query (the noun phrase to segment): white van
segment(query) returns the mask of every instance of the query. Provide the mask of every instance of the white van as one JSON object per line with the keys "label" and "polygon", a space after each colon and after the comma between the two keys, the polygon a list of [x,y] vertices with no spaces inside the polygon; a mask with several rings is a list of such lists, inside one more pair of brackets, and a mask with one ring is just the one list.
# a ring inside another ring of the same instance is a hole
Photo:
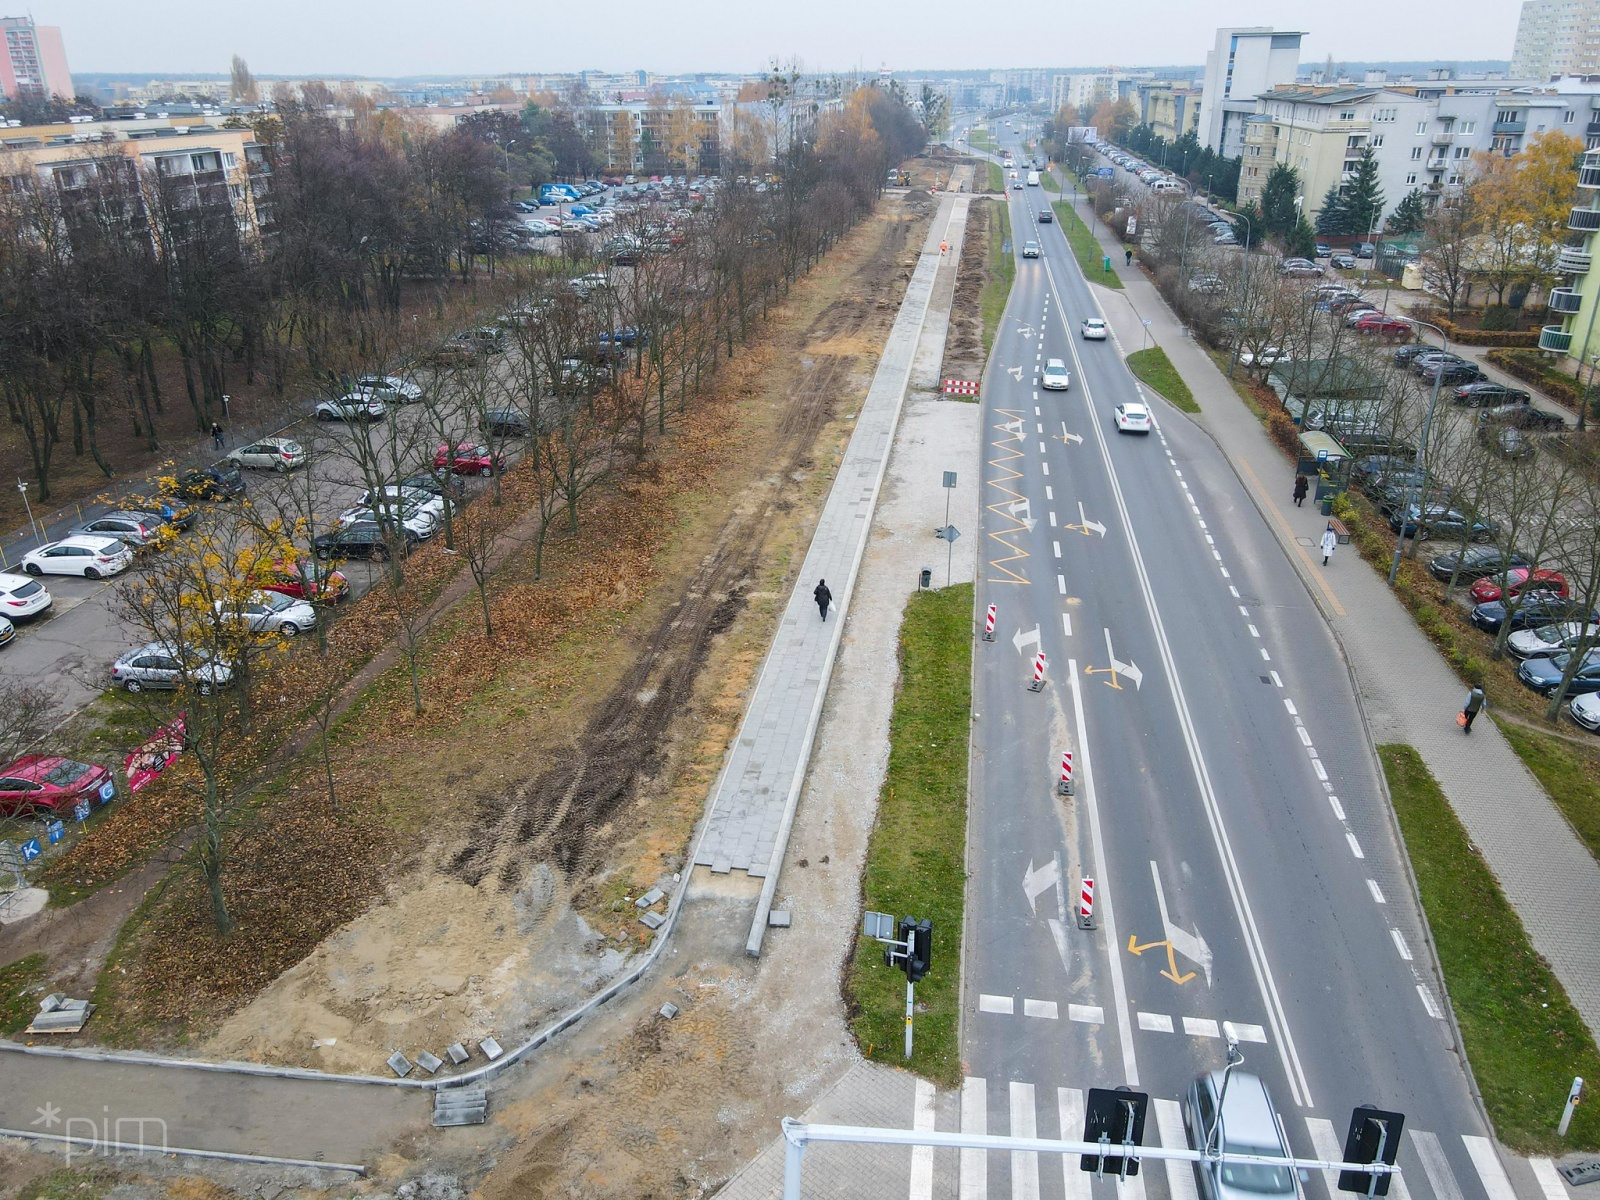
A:
{"label": "white van", "polygon": [[1033,187],[1040,186],[1040,171],[1033,170],[1028,173],[1027,180],[1027,185]]}

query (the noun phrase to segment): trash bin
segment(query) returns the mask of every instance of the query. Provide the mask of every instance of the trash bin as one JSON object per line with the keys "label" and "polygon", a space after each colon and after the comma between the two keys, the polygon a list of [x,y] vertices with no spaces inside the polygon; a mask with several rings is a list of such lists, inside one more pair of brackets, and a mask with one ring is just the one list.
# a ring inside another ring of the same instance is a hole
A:
{"label": "trash bin", "polygon": [[932,572],[931,568],[926,566],[921,569],[919,579],[919,590],[925,590],[931,588],[931,578]]}
{"label": "trash bin", "polygon": [[1319,507],[1320,513],[1325,516],[1331,516],[1333,511],[1333,495],[1330,494],[1322,498]]}

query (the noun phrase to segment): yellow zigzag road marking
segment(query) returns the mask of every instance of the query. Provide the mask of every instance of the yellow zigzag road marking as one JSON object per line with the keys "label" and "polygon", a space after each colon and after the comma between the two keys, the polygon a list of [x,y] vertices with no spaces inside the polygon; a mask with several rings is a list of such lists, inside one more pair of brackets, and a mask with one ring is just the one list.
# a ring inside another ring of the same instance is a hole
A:
{"label": "yellow zigzag road marking", "polygon": [[1008,527],[988,531],[988,536],[1012,553],[991,559],[988,564],[996,574],[990,582],[1027,584],[1032,581],[1005,565],[1030,557],[1029,552],[1009,539],[1018,533],[1028,532],[1028,526],[1009,510],[1009,504],[1026,498],[1006,485],[1022,477],[1021,473],[1008,466],[1009,462],[1023,457],[1023,452],[1003,443],[1010,441],[1019,446],[1022,442],[1022,411],[997,409],[995,415],[1011,419],[993,427],[1005,434],[1004,439],[990,442],[998,456],[987,460],[987,465],[1000,474],[986,480],[986,485],[1002,492],[1002,498],[986,506],[998,518],[1011,523]]}

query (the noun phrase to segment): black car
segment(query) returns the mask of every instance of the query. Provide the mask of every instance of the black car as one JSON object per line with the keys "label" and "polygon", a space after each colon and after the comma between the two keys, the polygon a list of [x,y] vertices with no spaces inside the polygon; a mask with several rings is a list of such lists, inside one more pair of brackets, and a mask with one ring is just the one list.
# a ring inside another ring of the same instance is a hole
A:
{"label": "black car", "polygon": [[1449,361],[1426,365],[1420,373],[1424,379],[1432,383],[1436,378],[1439,386],[1477,382],[1485,378],[1483,371],[1473,363],[1458,360],[1453,362]]}
{"label": "black car", "polygon": [[1489,633],[1497,633],[1508,620],[1513,631],[1526,628],[1534,628],[1560,621],[1584,621],[1600,623],[1600,614],[1575,601],[1564,598],[1552,593],[1524,593],[1520,603],[1509,615],[1505,601],[1488,602],[1475,606],[1470,615],[1471,622],[1477,627]]}
{"label": "black car", "polygon": [[1054,223],[1054,216],[1052,210],[1047,208],[1040,211],[1038,215],[1038,223]]}
{"label": "black car", "polygon": [[232,463],[223,462],[210,467],[187,470],[177,477],[174,491],[183,498],[194,501],[226,501],[244,494],[247,489],[247,485],[239,468]]}
{"label": "black car", "polygon": [[523,437],[528,434],[530,427],[529,417],[518,409],[495,408],[487,410],[480,418],[478,424],[480,432],[490,436],[500,436]]}
{"label": "black car", "polygon": [[1493,545],[1473,544],[1459,551],[1451,551],[1433,557],[1428,564],[1429,571],[1439,580],[1447,581],[1454,575],[1459,581],[1469,582],[1517,568],[1530,566],[1529,560],[1518,553],[1505,551]]}
{"label": "black car", "polygon": [[387,561],[394,547],[400,548],[402,554],[409,554],[419,543],[418,537],[408,529],[402,529],[392,538],[387,536],[377,521],[356,521],[317,536],[313,541],[313,552],[318,559],[326,560],[334,558],[365,558],[374,561]]}
{"label": "black car", "polygon": [[1525,400],[1519,403],[1508,403],[1487,409],[1478,415],[1480,427],[1493,424],[1521,430],[1541,431],[1565,427],[1565,422],[1559,415],[1534,408]]}
{"label": "black car", "polygon": [[[1417,503],[1427,481],[1422,468],[1410,468],[1386,473],[1369,491],[1381,515],[1388,518],[1403,505]],[[1429,501],[1447,502],[1449,498],[1448,490],[1435,483],[1426,488]]]}
{"label": "black car", "polygon": [[[1571,652],[1563,652],[1553,656],[1524,660],[1517,670],[1519,680],[1539,694],[1548,695],[1558,687],[1573,658]],[[1600,648],[1590,648],[1569,683],[1567,695],[1571,696],[1600,691]]]}
{"label": "black car", "polygon": [[454,501],[464,500],[466,493],[466,485],[464,479],[454,474],[437,475],[431,472],[419,472],[399,481],[399,486],[420,490],[435,496],[446,497]]}
{"label": "black car", "polygon": [[1414,456],[1393,452],[1366,455],[1355,460],[1350,467],[1348,478],[1350,486],[1364,491],[1377,479],[1391,472],[1404,471],[1412,468]]}
{"label": "black car", "polygon": [[1456,388],[1453,399],[1456,404],[1473,407],[1494,406],[1509,404],[1528,404],[1532,398],[1528,392],[1512,388],[1492,381],[1484,380]]}
{"label": "black car", "polygon": [[1437,352],[1437,348],[1425,343],[1418,342],[1398,348],[1394,353],[1393,360],[1395,367],[1410,367],[1416,359],[1427,353]]}

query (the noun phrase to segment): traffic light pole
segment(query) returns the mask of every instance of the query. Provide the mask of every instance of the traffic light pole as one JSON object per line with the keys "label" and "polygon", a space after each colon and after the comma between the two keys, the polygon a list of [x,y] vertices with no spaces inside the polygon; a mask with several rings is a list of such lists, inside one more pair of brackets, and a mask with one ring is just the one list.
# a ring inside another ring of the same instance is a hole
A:
{"label": "traffic light pole", "polygon": [[908,1060],[912,1057],[913,1038],[914,984],[908,981],[906,987],[905,1034],[904,1057]]}

